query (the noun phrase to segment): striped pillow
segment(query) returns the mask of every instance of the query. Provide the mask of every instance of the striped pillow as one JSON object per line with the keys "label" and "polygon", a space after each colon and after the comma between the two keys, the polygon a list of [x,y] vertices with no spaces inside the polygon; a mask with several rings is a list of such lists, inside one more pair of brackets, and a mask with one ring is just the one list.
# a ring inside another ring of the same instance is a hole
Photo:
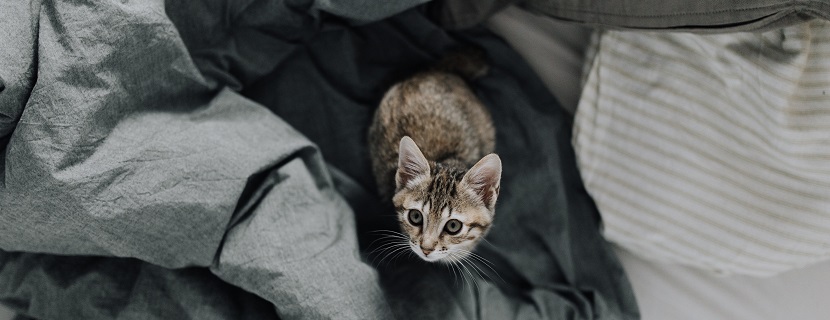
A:
{"label": "striped pillow", "polygon": [[712,35],[664,33],[604,32],[596,39],[575,121],[573,142],[584,182],[602,214],[606,238],[645,258],[681,263],[719,272],[767,276],[830,258],[830,22],[816,20],[771,32]]}

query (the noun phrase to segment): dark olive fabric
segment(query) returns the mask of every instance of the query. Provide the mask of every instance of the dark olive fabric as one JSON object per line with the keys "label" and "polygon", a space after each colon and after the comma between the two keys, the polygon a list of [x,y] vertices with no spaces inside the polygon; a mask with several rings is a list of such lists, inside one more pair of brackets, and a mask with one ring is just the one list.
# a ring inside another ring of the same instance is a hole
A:
{"label": "dark olive fabric", "polygon": [[[18,31],[0,34],[1,72],[8,86],[0,95],[0,224],[0,301],[29,316],[46,319],[480,319],[637,319],[636,303],[621,266],[599,233],[600,223],[596,209],[581,184],[570,142],[569,118],[525,63],[506,43],[482,29],[450,34],[427,19],[420,8],[395,14],[421,1],[367,7],[366,2],[241,0],[209,2],[77,1],[44,1],[0,3],[0,29]],[[471,85],[493,114],[504,173],[495,226],[478,252],[493,265],[468,266],[468,277],[475,285],[462,286],[459,275],[442,265],[370,254],[377,231],[396,228],[391,210],[375,196],[365,141],[369,118],[389,85],[430,64],[451,48],[471,44],[484,48],[492,63],[492,72]]]}
{"label": "dark olive fabric", "polygon": [[512,4],[520,2],[518,0],[435,0],[426,5],[428,16],[444,28],[456,30],[470,28],[481,23],[494,14]]}
{"label": "dark olive fabric", "polygon": [[634,29],[658,31],[685,31],[705,33],[714,33],[744,31],[761,31],[779,28],[815,19],[830,19],[830,0],[787,1],[783,0],[743,0],[737,1],[703,0],[686,1],[642,0],[609,1],[593,0],[439,0],[431,4],[431,16],[445,27],[456,29],[467,28],[484,21],[498,9],[512,3],[532,12],[558,19],[599,27],[619,29]]}
{"label": "dark olive fabric", "polygon": [[281,55],[275,70],[242,92],[269,108],[315,143],[336,172],[335,180],[355,210],[365,253],[379,248],[372,230],[387,228],[398,231],[393,210],[377,199],[366,143],[366,134],[372,115],[384,92],[392,83],[428,66],[450,49],[470,45],[484,48],[491,62],[490,74],[471,83],[473,89],[491,111],[497,131],[497,150],[504,164],[503,178],[494,226],[485,243],[479,246],[479,253],[493,264],[491,270],[483,264],[469,267],[472,276],[484,275],[473,288],[461,286],[461,278],[445,265],[425,263],[403,252],[394,259],[380,254],[368,256],[379,268],[396,315],[403,319],[633,319],[639,317],[635,301],[621,266],[599,233],[600,223],[596,209],[582,186],[572,151],[569,117],[518,54],[501,39],[480,28],[452,34],[442,30],[418,11],[411,11],[380,22],[355,28],[332,25],[328,31],[297,48],[289,55]]}

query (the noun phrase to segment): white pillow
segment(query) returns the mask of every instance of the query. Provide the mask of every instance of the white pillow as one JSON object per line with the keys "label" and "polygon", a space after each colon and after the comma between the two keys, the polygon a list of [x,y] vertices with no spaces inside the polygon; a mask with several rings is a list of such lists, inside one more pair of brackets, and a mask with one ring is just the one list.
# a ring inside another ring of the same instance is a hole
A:
{"label": "white pillow", "polygon": [[771,32],[700,35],[681,33],[647,33],[607,31],[598,36],[576,115],[573,141],[585,186],[595,200],[603,217],[605,238],[642,257],[686,264],[717,272],[766,276],[827,259],[830,254],[830,22],[817,20]]}

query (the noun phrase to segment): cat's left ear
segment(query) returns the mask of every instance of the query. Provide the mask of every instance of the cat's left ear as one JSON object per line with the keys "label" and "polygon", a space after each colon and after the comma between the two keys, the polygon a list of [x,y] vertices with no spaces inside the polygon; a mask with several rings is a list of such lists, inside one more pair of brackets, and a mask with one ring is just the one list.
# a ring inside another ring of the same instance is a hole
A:
{"label": "cat's left ear", "polygon": [[462,180],[468,187],[472,188],[481,201],[490,209],[494,209],[500,188],[500,181],[502,169],[501,161],[498,155],[494,154],[489,154],[477,162],[465,175]]}
{"label": "cat's left ear", "polygon": [[410,186],[414,181],[429,178],[430,174],[430,169],[428,161],[412,139],[405,135],[400,141],[399,150],[398,168],[396,174],[396,188],[399,189]]}

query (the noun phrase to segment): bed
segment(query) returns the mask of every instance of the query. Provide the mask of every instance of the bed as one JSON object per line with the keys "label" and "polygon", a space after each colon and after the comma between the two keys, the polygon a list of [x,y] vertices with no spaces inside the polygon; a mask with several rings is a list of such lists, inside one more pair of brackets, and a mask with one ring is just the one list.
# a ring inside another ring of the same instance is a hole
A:
{"label": "bed", "polygon": [[[823,299],[830,294],[830,262],[824,261],[782,272],[773,276],[729,275],[721,274],[713,270],[660,260],[645,254],[636,254],[621,246],[615,246],[615,251],[625,269],[637,300],[642,319],[825,319],[830,312]],[[550,91],[566,106],[576,106],[581,94],[581,88],[570,88],[572,83],[582,83],[585,54],[591,44],[590,37],[592,29],[542,16],[511,6],[488,19],[487,26],[506,39],[518,50],[545,82]],[[569,109],[570,114],[576,109]]]}
{"label": "bed", "polygon": [[[363,2],[289,2],[256,0],[207,2],[122,2],[118,1],[5,3],[0,11],[9,46],[2,46],[4,90],[0,95],[4,151],[0,214],[0,300],[9,307],[32,318],[253,319],[521,318],[635,318],[637,311],[627,281],[610,245],[599,236],[597,211],[578,180],[565,112],[514,50],[486,29],[451,32],[439,27],[414,0],[367,7]],[[499,126],[498,151],[505,163],[499,211],[505,213],[478,253],[490,263],[469,268],[465,283],[448,268],[404,256],[394,259],[371,255],[378,230],[394,230],[396,221],[376,195],[365,142],[370,117],[387,87],[399,79],[425,67],[450,50],[470,44],[483,48],[491,61],[491,73],[473,85]]]}
{"label": "bed", "polygon": [[[590,60],[601,56],[601,38],[584,25],[711,31],[768,30],[806,23],[829,12],[821,2],[790,11],[773,4],[704,15],[672,15],[678,7],[664,6],[649,18],[624,17],[615,6],[596,11],[589,0],[555,7],[538,0],[508,7],[513,1],[435,1],[404,1],[381,5],[352,2],[227,1],[194,3],[73,2],[47,1],[0,5],[7,46],[0,49],[5,61],[0,67],[0,141],[5,148],[0,205],[0,303],[33,318],[240,319],[386,319],[554,319],[815,318],[829,311],[817,301],[826,291],[828,265],[805,260],[791,270],[768,278],[715,275],[714,262],[702,265],[669,259],[644,259],[645,249],[613,233],[612,215],[587,168],[579,137],[593,129],[580,121],[586,99],[582,87],[593,86]],[[387,262],[371,254],[378,230],[395,228],[374,191],[365,148],[365,127],[385,87],[462,44],[484,47],[492,63],[492,73],[471,85],[493,114],[498,130],[498,150],[505,163],[499,221],[478,252],[489,261],[475,285],[455,283],[450,270],[405,257]],[[572,22],[555,22],[547,14]]]}

